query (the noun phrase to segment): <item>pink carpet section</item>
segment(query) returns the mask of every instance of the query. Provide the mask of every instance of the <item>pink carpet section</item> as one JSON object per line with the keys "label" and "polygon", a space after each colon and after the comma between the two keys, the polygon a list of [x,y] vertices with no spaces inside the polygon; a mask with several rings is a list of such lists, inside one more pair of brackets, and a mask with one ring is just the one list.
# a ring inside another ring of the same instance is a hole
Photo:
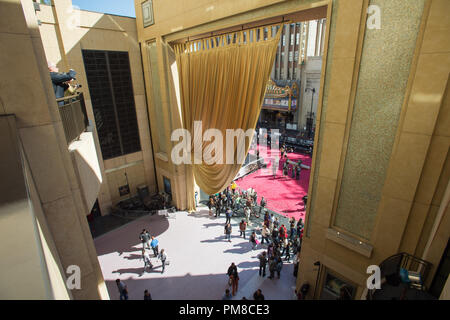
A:
{"label": "pink carpet section", "polygon": [[[288,217],[294,217],[297,221],[301,218],[305,221],[305,215],[304,204],[302,198],[308,193],[308,189],[310,177],[310,170],[302,169],[299,180],[293,179],[289,169],[289,177],[283,177],[282,171],[284,160],[279,162],[276,178],[273,177],[272,170],[272,165],[271,158],[276,159],[280,158],[280,151],[273,152],[269,149],[261,146],[259,148],[260,156],[264,158],[266,163],[268,164],[267,169],[261,169],[236,181],[239,188],[246,190],[250,188],[254,188],[258,195],[258,204],[263,195],[267,202],[267,208],[273,211]],[[288,153],[288,159],[296,162],[301,159],[304,165],[311,166],[311,156],[294,153]],[[252,149],[250,153],[256,153]]]}

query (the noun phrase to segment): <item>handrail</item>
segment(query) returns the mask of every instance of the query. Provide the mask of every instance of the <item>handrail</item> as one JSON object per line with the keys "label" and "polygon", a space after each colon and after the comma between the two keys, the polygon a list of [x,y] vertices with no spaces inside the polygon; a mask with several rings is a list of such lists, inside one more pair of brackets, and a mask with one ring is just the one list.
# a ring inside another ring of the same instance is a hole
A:
{"label": "handrail", "polygon": [[60,98],[56,99],[57,102],[65,101],[66,100],[78,98],[81,94],[74,94],[76,95],[67,96]]}
{"label": "handrail", "polygon": [[67,143],[70,144],[75,140],[79,139],[80,135],[86,130],[89,124],[85,105],[83,93],[78,94],[69,96],[57,99],[56,100],[59,106],[59,111],[63,125]]}

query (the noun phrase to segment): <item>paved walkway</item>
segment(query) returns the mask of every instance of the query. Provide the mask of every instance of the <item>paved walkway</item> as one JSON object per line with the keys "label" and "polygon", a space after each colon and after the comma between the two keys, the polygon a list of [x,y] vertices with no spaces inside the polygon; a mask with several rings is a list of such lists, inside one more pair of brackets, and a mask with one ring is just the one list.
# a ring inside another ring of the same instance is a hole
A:
{"label": "paved walkway", "polygon": [[[111,299],[115,300],[120,297],[114,280],[118,278],[128,285],[130,299],[142,300],[145,288],[149,290],[154,300],[220,300],[225,290],[228,286],[226,272],[232,261],[237,265],[240,277],[239,290],[235,299],[240,299],[244,296],[251,300],[254,291],[260,287],[267,300],[292,300],[295,283],[292,263],[285,264],[281,273],[281,279],[272,279],[262,278],[258,276],[259,263],[256,256],[267,247],[259,245],[257,250],[253,251],[248,240],[239,237],[238,218],[233,221],[232,243],[225,241],[223,231],[225,220],[224,215],[219,218],[209,217],[208,210],[201,209],[197,214],[189,215],[185,212],[176,213],[175,218],[167,218],[159,216],[147,216],[123,226],[94,240],[103,274]],[[164,274],[160,274],[160,261],[152,257],[151,260],[155,267],[153,271],[143,273],[143,263],[141,259],[141,244],[138,237],[144,227],[160,240],[159,248],[167,251],[169,263]]]}

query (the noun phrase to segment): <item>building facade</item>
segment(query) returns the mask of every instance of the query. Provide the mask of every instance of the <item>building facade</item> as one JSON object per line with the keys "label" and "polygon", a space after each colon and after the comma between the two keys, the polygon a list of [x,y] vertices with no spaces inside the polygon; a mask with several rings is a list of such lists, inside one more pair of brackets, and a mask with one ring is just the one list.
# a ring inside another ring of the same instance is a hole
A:
{"label": "building facade", "polygon": [[[312,56],[322,53],[321,65],[309,81],[309,86],[316,89],[316,98],[307,91],[301,104],[311,105],[310,98],[317,100],[314,124],[316,130],[305,233],[300,260],[297,287],[308,282],[312,288],[307,298],[337,298],[325,288],[334,285],[352,287],[351,299],[365,299],[366,295],[367,266],[378,265],[390,257],[403,252],[428,262],[431,266],[426,281],[427,288],[432,287],[449,238],[450,222],[448,211],[449,173],[448,169],[449,133],[447,86],[450,63],[448,32],[449,26],[443,14],[449,11],[449,2],[444,0],[386,1],[382,0],[270,1],[247,2],[205,1],[200,7],[196,1],[184,1],[169,7],[162,1],[145,1],[135,0],[139,43],[141,43],[150,114],[156,114],[151,127],[160,134],[154,142],[157,174],[171,179],[175,186],[175,197],[178,208],[185,208],[184,167],[173,165],[167,154],[171,147],[170,134],[173,129],[180,127],[178,91],[175,59],[171,44],[236,30],[289,20],[295,31],[304,21],[322,21],[326,24],[315,28],[324,40],[323,45],[314,47]],[[288,79],[301,69],[295,61],[295,52],[290,65],[289,51],[280,53],[273,74]],[[302,127],[306,126],[303,115],[298,117]],[[292,40],[285,37],[285,47]],[[305,114],[311,111],[303,107]]]}
{"label": "building facade", "polygon": [[[271,76],[271,83],[267,86],[289,87],[296,94],[284,97],[274,96],[270,92],[263,104],[259,122],[262,127],[270,124],[272,128],[286,129],[286,125],[299,131],[307,131],[307,122],[310,114],[314,117],[317,113],[318,97],[323,53],[325,40],[326,18],[317,20],[285,24],[282,28],[281,35]],[[314,127],[315,121],[310,124]]]}
{"label": "building facade", "polygon": [[[146,186],[150,195],[159,191],[156,183],[151,139],[145,95],[140,49],[137,40],[136,22],[134,18],[124,17],[80,10],[73,7],[71,0],[58,0],[49,5],[41,4],[36,16],[39,21],[39,31],[42,39],[47,60],[56,63],[60,70],[65,72],[69,69],[74,69],[77,73],[77,83],[83,86],[78,91],[83,92],[89,119],[93,128],[99,162],[99,168],[102,180],[98,194],[98,205],[102,215],[109,214],[113,205],[138,193],[138,187]],[[97,199],[91,200],[91,208]]]}
{"label": "building facade", "polygon": [[[103,215],[111,205],[127,196],[120,194],[121,187],[128,184],[133,194],[143,183],[152,191],[171,190],[174,204],[182,210],[187,208],[185,168],[171,162],[171,132],[181,127],[178,77],[172,44],[234,30],[290,21],[291,34],[305,34],[302,25],[308,21],[320,21],[306,35],[315,34],[319,44],[306,52],[306,72],[287,57],[275,72],[289,80],[299,70],[302,84],[315,89],[315,97],[301,87],[300,104],[309,113],[310,99],[317,104],[314,123],[316,130],[306,220],[296,288],[309,283],[308,299],[336,299],[344,286],[350,299],[367,299],[368,266],[381,266],[392,257],[407,255],[427,263],[426,286],[435,297],[448,300],[450,287],[446,262],[449,256],[450,218],[448,205],[450,197],[450,106],[448,92],[450,61],[449,20],[450,2],[445,0],[268,0],[239,2],[216,0],[197,1],[173,0],[170,6],[163,0],[135,0],[136,19],[73,10],[69,0],[55,0],[51,6],[41,5],[39,12],[30,0],[1,0],[0,5],[0,141],[5,154],[0,169],[6,183],[1,183],[0,218],[2,268],[0,297],[11,299],[109,299],[86,218],[97,198]],[[53,60],[63,71],[72,68],[78,71],[78,83],[82,84],[89,124],[75,142],[68,139],[64,119],[56,103],[46,61]],[[81,271],[81,288],[69,290],[67,284],[77,266]],[[110,99],[111,112],[105,112],[102,99]],[[96,88],[106,84],[104,96],[98,96]],[[298,115],[302,127],[304,116]]]}

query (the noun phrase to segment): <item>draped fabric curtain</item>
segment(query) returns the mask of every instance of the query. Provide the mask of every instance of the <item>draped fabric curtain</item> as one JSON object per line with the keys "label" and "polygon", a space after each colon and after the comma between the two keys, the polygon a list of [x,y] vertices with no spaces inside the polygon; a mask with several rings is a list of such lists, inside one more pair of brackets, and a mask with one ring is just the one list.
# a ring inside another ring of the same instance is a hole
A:
{"label": "draped fabric curtain", "polygon": [[[257,124],[271,71],[273,66],[277,48],[280,38],[281,30],[279,26],[266,27],[237,32],[217,37],[175,45],[175,49],[180,85],[180,92],[183,127],[192,134],[191,150],[194,151],[195,146],[201,146],[201,151],[211,151],[211,141],[203,141],[203,133],[209,129],[216,129],[220,131],[224,139],[222,149],[211,153],[223,156],[223,163],[206,164],[204,160],[201,164],[195,164],[193,151],[191,155],[192,164],[186,165],[186,175],[188,207],[189,211],[195,211],[194,190],[194,180],[203,191],[210,195],[224,190],[233,180],[241,168],[242,163],[226,164],[226,142],[226,130],[231,129],[254,130]],[[194,135],[194,121],[202,121],[202,131],[196,130],[198,134]],[[247,155],[251,139],[245,139],[245,156]],[[237,143],[234,143],[234,152],[236,156]]]}

